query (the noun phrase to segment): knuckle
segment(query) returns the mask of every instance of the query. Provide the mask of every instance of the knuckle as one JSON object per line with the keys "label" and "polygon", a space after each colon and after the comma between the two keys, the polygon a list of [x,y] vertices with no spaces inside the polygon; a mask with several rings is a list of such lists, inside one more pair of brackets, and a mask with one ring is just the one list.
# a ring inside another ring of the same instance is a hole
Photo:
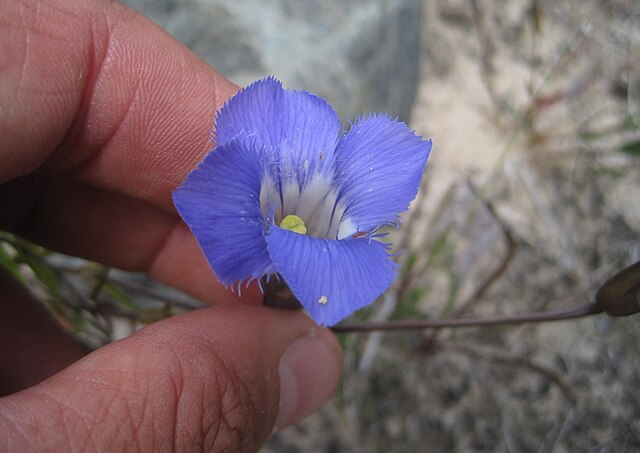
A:
{"label": "knuckle", "polygon": [[252,449],[250,445],[256,445],[259,441],[255,436],[255,428],[260,425],[260,421],[256,419],[256,415],[259,411],[252,394],[233,368],[229,367],[220,357],[214,354],[211,363],[212,367],[210,376],[212,384],[204,401],[209,400],[207,405],[203,407],[203,416],[199,434],[202,439],[203,448],[207,451],[248,451]]}
{"label": "knuckle", "polygon": [[243,379],[234,368],[209,345],[193,342],[197,350],[188,352],[187,356],[193,359],[184,364],[184,354],[177,355],[177,350],[173,355],[176,359],[172,361],[174,365],[170,367],[170,377],[175,405],[172,418],[175,450],[179,450],[188,444],[195,450],[222,452],[251,451],[257,448],[262,439],[259,427],[263,424],[259,418],[261,405],[256,400],[255,393],[244,383]]}
{"label": "knuckle", "polygon": [[[72,381],[63,386],[67,394],[56,390],[49,399],[49,413],[55,414],[60,430],[55,437],[63,444],[73,445],[73,450],[86,451],[105,449],[109,451],[212,451],[217,452],[256,451],[267,437],[272,427],[266,420],[271,420],[275,409],[273,395],[266,387],[267,380],[256,379],[258,371],[250,372],[220,351],[220,346],[191,335],[187,340],[183,335],[178,346],[174,340],[160,339],[154,335],[151,339],[137,338],[146,347],[142,349],[115,345],[94,364],[90,358],[85,364],[82,377],[74,376]],[[60,439],[67,433],[68,438]]]}

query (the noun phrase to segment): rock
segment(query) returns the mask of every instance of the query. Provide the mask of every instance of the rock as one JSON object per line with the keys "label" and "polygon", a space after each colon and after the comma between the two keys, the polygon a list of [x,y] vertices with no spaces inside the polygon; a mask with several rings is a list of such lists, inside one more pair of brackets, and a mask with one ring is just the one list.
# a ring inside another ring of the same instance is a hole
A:
{"label": "rock", "polygon": [[280,0],[269,2],[250,0],[231,2],[220,0],[124,0],[130,5],[155,21],[227,77],[241,86],[267,75],[273,75],[282,80],[286,88],[304,89],[324,97],[333,105],[343,119],[353,119],[358,113],[383,112],[408,120],[415,95],[418,75],[421,11],[421,0],[331,0],[320,2],[309,0]]}

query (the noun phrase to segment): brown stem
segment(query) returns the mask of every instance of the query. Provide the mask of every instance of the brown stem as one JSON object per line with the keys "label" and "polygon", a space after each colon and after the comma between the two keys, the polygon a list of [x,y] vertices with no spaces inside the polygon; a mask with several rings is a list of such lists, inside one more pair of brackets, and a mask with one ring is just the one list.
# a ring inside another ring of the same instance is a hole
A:
{"label": "brown stem", "polygon": [[380,322],[367,322],[335,326],[331,329],[336,333],[405,330],[417,330],[452,327],[468,327],[512,324],[556,321],[584,317],[603,312],[602,308],[594,303],[563,310],[486,317],[482,318],[459,318],[430,320],[426,319],[414,319]]}
{"label": "brown stem", "polygon": [[302,306],[288,286],[282,277],[274,275],[262,276],[261,283],[264,293],[264,305],[273,307],[289,309],[300,309]]}

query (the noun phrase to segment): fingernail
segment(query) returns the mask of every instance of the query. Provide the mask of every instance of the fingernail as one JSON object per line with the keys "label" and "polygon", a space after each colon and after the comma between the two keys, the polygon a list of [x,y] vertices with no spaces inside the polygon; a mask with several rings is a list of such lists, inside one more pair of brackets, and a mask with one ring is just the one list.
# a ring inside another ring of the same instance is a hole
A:
{"label": "fingernail", "polygon": [[275,424],[276,430],[295,423],[318,408],[333,395],[338,385],[342,366],[342,354],[335,338],[326,334],[300,337],[291,344],[282,357],[279,364],[280,388],[280,402],[279,413]]}

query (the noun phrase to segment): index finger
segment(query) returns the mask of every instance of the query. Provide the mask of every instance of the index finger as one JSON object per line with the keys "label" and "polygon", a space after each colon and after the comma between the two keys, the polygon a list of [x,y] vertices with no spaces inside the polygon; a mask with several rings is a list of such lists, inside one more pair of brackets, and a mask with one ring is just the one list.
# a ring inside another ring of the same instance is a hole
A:
{"label": "index finger", "polygon": [[192,238],[175,213],[171,200],[171,193],[211,147],[209,135],[214,112],[238,89],[154,24],[118,2],[78,2],[70,0],[22,1],[2,3],[0,19],[0,105],[11,107],[0,109],[0,181],[11,181],[0,187],[0,224],[53,248],[128,269],[148,271],[161,280],[201,298],[210,299],[222,291]]}
{"label": "index finger", "polygon": [[171,211],[170,193],[211,146],[208,134],[213,114],[237,88],[162,30],[136,12],[117,2],[78,2],[66,0],[31,1],[3,2],[2,28],[3,70],[0,74],[0,99],[9,109],[3,109],[0,148],[4,163],[0,169],[0,182],[29,173],[46,161],[51,168],[69,170],[76,176],[93,185],[146,201]]}

